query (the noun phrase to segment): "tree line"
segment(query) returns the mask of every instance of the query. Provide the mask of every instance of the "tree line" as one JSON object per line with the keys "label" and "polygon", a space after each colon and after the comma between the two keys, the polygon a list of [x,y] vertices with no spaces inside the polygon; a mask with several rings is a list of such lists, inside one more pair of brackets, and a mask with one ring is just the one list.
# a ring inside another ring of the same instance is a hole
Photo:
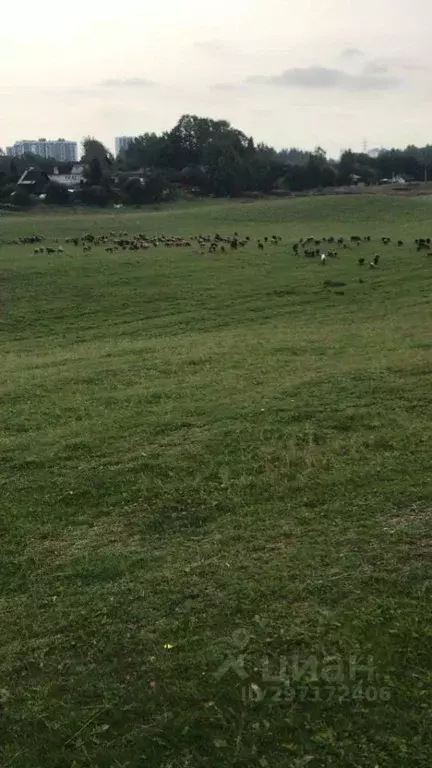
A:
{"label": "tree line", "polygon": [[312,152],[294,148],[279,151],[248,136],[225,121],[184,114],[172,130],[160,134],[145,133],[137,137],[116,157],[97,139],[90,137],[84,140],[81,162],[84,167],[84,178],[80,188],[72,193],[54,181],[47,181],[46,174],[52,174],[56,161],[29,155],[13,159],[0,151],[0,202],[30,205],[35,195],[16,185],[22,173],[31,166],[41,172],[40,184],[34,186],[47,204],[77,203],[101,206],[109,204],[142,205],[174,199],[185,192],[196,196],[237,197],[243,195],[263,195],[275,192],[297,192],[363,183],[369,185],[397,177],[416,182],[425,181],[432,170],[432,144],[424,147],[409,146],[404,149],[383,150],[377,157],[345,150],[337,161],[329,157],[320,146]]}

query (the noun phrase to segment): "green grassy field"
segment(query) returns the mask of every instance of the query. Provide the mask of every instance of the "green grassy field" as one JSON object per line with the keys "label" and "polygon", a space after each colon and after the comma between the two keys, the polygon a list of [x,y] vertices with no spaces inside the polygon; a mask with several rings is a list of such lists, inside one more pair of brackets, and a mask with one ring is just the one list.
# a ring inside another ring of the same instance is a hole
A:
{"label": "green grassy field", "polygon": [[[0,419],[1,555],[0,584],[0,765],[16,768],[168,768],[205,766],[429,768],[432,760],[431,438],[432,362],[431,308],[432,258],[415,250],[413,238],[432,234],[430,199],[362,198],[204,204],[147,212],[0,217],[1,401]],[[101,247],[88,254],[63,242],[68,235],[113,231],[177,234],[240,232],[254,241],[237,253],[210,255],[194,247],[109,254]],[[344,251],[326,264],[292,254],[292,243],[300,236],[352,235],[371,235],[372,243]],[[65,255],[33,255],[34,247],[7,244],[30,232],[61,240]],[[284,240],[260,253],[254,239],[276,233]],[[404,239],[404,247],[380,245],[381,235]],[[366,266],[375,251],[382,255],[378,270]],[[325,279],[346,285],[325,287]]]}

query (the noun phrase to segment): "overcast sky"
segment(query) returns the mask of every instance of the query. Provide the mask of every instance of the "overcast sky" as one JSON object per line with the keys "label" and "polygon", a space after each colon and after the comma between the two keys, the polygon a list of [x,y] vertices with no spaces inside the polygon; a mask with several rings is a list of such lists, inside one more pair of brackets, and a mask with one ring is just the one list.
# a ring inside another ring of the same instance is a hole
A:
{"label": "overcast sky", "polygon": [[248,0],[152,0],[130,0],[126,3],[110,0],[80,0],[64,5],[55,0],[23,1],[18,6],[6,2],[0,13],[0,148],[22,138],[61,137],[79,141],[87,134],[95,135],[113,148],[115,135],[132,135],[171,128],[181,114],[190,113],[227,119],[246,133],[279,148],[294,146],[312,148],[319,144],[335,156],[343,148],[360,149],[365,138],[371,147],[431,143],[432,51],[430,32],[432,21],[432,0]]}

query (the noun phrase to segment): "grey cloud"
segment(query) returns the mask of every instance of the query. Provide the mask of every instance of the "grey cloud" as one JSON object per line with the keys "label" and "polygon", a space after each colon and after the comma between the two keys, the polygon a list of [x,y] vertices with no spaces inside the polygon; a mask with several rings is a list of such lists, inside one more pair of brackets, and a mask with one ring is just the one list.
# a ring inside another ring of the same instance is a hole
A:
{"label": "grey cloud", "polygon": [[108,79],[99,83],[99,86],[105,88],[143,88],[152,87],[156,85],[156,83],[150,79],[139,77],[133,77],[131,78]]}
{"label": "grey cloud", "polygon": [[363,53],[360,49],[352,47],[348,47],[342,51],[341,56],[342,58],[349,59],[355,58],[362,57],[365,55]]}
{"label": "grey cloud", "polygon": [[391,77],[378,77],[366,73],[360,74],[351,74],[340,70],[317,66],[287,69],[279,75],[269,76],[259,76],[249,77],[246,82],[252,84],[309,89],[337,89],[347,91],[364,91],[387,90],[394,88],[398,83],[398,79]]}

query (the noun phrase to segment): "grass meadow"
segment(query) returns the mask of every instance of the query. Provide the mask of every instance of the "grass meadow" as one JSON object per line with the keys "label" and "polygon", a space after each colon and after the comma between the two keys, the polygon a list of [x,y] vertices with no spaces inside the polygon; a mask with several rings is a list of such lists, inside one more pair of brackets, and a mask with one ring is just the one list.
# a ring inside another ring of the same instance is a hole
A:
{"label": "grass meadow", "polygon": [[[19,214],[0,217],[0,754],[0,766],[16,768],[256,768],[429,768],[432,761],[432,417],[432,257],[415,249],[413,238],[432,235],[432,201],[428,198],[325,198],[264,202],[218,202],[130,212]],[[69,236],[114,231],[174,235],[238,233],[252,237],[249,245],[235,253],[202,254],[198,247],[110,253],[102,247],[87,253],[63,242]],[[325,265],[293,253],[294,240],[306,236],[371,236],[372,242],[342,251]],[[33,232],[62,244],[65,254],[34,254],[34,247],[10,242]],[[255,239],[280,235],[282,242],[259,252]],[[382,255],[377,270],[367,266],[375,251]],[[392,244],[383,247],[380,236],[392,236]]]}

